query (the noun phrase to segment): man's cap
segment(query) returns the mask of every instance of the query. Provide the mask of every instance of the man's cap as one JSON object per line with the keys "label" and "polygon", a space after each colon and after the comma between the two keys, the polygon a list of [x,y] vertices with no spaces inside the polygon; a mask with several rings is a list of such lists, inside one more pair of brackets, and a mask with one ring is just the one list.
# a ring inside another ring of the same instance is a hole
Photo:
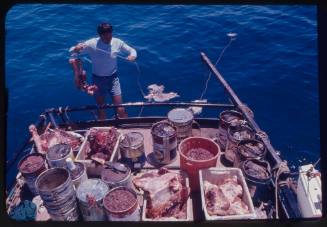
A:
{"label": "man's cap", "polygon": [[112,25],[111,25],[108,23],[102,23],[98,25],[97,30],[97,31],[99,35],[103,34],[107,32],[112,33]]}

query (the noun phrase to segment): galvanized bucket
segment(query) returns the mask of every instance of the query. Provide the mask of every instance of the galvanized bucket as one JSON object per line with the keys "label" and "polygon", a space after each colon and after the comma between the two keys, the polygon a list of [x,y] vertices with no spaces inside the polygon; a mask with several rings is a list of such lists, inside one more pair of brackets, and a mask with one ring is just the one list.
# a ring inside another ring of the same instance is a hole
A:
{"label": "galvanized bucket", "polygon": [[154,158],[157,163],[162,164],[168,164],[174,161],[177,155],[177,146],[176,127],[167,121],[161,121],[156,123],[152,126],[151,131],[153,142],[153,146]]}
{"label": "galvanized bucket", "polygon": [[86,168],[83,163],[77,162],[73,162],[69,157],[67,160],[66,158],[67,165],[70,175],[71,178],[73,182],[75,190],[77,190],[78,187],[81,183],[82,182],[88,179],[87,173],[86,172]]}
{"label": "galvanized bucket", "polygon": [[255,137],[255,132],[247,125],[230,125],[227,131],[228,137],[228,138],[225,151],[225,155],[224,155],[227,160],[232,163],[232,166],[234,164],[236,153],[237,146],[240,141],[246,139],[254,139]]}
{"label": "galvanized bucket", "polygon": [[201,133],[200,125],[195,121],[192,112],[186,109],[180,108],[176,108],[168,112],[168,118],[169,122],[176,127],[177,133],[177,137],[178,141],[180,141],[185,138],[192,136],[192,127],[194,123],[197,126]]}
{"label": "galvanized bucket", "polygon": [[107,185],[102,180],[98,179],[89,179],[81,183],[77,190],[77,196],[79,204],[79,207],[85,221],[102,221],[106,220],[106,216],[105,213],[103,206],[103,199],[109,190]]}
{"label": "galvanized bucket", "polygon": [[106,183],[110,189],[115,187],[122,186],[130,187],[132,186],[131,179],[131,169],[129,168],[125,165],[121,163],[118,164],[123,165],[128,170],[124,173],[119,171],[114,169],[115,168],[109,168],[107,167],[102,170],[101,177],[102,181]]}
{"label": "galvanized bucket", "polygon": [[61,168],[51,168],[42,173],[37,179],[35,184],[37,189],[52,220],[57,221],[74,221],[78,220],[78,211],[75,192],[72,181],[69,174],[68,170]]}
{"label": "galvanized bucket", "polygon": [[122,158],[122,162],[126,163],[132,170],[141,168],[144,166],[146,159],[144,149],[144,136],[139,132],[130,132],[124,135],[119,147]]}
{"label": "galvanized bucket", "polygon": [[44,155],[39,153],[34,153],[26,155],[22,158],[18,164],[18,168],[19,170],[23,176],[27,185],[30,190],[34,195],[38,195],[38,192],[35,186],[35,182],[37,178],[41,173],[47,169]]}
{"label": "galvanized bucket", "polygon": [[51,168],[56,167],[67,168],[66,159],[69,158],[73,159],[74,158],[72,149],[70,145],[64,144],[57,144],[51,147],[50,147],[46,155],[46,160],[47,158],[48,163]]}
{"label": "galvanized bucket", "polygon": [[[129,188],[125,187],[121,186],[123,187],[116,187],[110,190],[106,195],[104,199],[104,205],[106,213],[108,220],[113,221],[140,221],[141,217],[140,212],[140,208],[138,202],[137,196],[135,192]],[[118,203],[124,203],[126,206],[126,198],[122,197],[123,198],[111,198],[111,196],[114,196],[113,193],[128,193],[130,194],[128,195],[132,197],[132,199],[128,201],[128,206],[118,210],[116,206],[112,204],[113,202]]]}

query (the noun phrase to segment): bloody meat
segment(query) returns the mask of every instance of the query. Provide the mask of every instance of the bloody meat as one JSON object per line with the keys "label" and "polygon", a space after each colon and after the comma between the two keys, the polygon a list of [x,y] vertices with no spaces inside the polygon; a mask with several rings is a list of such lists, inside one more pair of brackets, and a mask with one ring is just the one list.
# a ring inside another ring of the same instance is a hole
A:
{"label": "bloody meat", "polygon": [[208,181],[204,181],[204,185],[205,201],[207,209],[208,214],[211,215],[225,216],[226,215],[236,215],[245,214],[249,213],[249,209],[247,205],[242,201],[243,189],[241,185],[237,181],[237,176],[230,176],[232,177],[227,177],[223,179],[223,181],[218,184],[214,184]]}
{"label": "bloody meat", "polygon": [[141,189],[146,192],[145,195],[147,199],[146,218],[157,219],[164,217],[186,218],[187,217],[186,212],[187,205],[186,203],[189,196],[190,190],[185,184],[184,178],[178,173],[172,172],[164,168],[160,168],[157,172],[147,172],[140,175],[132,180],[136,187]]}

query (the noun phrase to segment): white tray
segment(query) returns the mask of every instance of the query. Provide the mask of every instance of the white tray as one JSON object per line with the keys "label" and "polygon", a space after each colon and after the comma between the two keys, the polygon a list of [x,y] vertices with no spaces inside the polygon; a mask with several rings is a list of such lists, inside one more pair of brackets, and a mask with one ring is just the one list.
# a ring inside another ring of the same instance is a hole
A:
{"label": "white tray", "polygon": [[[256,216],[252,200],[244,177],[241,170],[238,168],[211,168],[207,169],[203,169],[199,171],[200,185],[201,196],[202,204],[202,209],[205,215],[205,220],[224,220],[255,219]],[[242,199],[249,208],[250,213],[246,214],[238,215],[225,215],[227,216],[210,215],[208,214],[206,205],[205,201],[204,188],[204,181],[208,181],[213,184],[217,184],[220,179],[232,176],[235,176],[236,174],[238,182],[242,186],[243,190],[243,194]]]}
{"label": "white tray", "polygon": [[[88,141],[88,138],[91,128],[86,132],[84,141],[80,147],[78,154],[76,156],[75,161],[83,163],[89,172],[91,167],[92,168],[93,168],[91,164],[92,164],[93,160],[89,159],[86,159],[86,155],[90,150],[90,145]],[[119,145],[121,137],[121,134],[118,130],[117,133],[117,140],[110,158],[109,161],[112,162],[116,156],[116,155]],[[114,127],[94,127],[92,128],[98,129],[109,129]]]}
{"label": "white tray", "polygon": [[[147,199],[144,198],[143,202],[142,211],[142,221],[151,222],[190,222],[194,220],[193,215],[193,208],[191,196],[190,194],[187,201],[187,211],[186,218],[184,219],[177,219],[173,217],[164,217],[157,219],[146,218],[146,213]],[[170,172],[174,172],[179,173],[184,177],[185,181],[185,186],[189,188],[190,189],[189,183],[189,179],[187,175],[184,171],[178,170],[173,170],[169,169]],[[150,172],[152,171],[157,173],[158,169],[149,169],[147,170],[142,170],[141,173]]]}

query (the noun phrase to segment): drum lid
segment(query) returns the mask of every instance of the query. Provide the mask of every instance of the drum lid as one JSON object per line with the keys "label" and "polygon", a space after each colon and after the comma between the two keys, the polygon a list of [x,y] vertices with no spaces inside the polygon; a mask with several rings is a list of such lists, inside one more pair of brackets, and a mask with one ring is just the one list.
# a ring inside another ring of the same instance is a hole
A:
{"label": "drum lid", "polygon": [[168,118],[171,122],[178,123],[186,123],[193,120],[193,114],[189,111],[186,109],[180,108],[176,108],[172,110],[168,113]]}

